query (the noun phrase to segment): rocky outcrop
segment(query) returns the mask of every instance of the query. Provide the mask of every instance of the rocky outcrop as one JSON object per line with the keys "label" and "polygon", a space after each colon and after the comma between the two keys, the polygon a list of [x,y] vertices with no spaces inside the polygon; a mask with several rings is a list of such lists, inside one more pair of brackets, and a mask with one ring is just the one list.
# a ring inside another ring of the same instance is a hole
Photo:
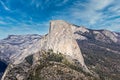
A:
{"label": "rocky outcrop", "polygon": [[22,63],[15,65],[9,65],[9,72],[7,72],[7,74],[4,78],[4,80],[69,80],[67,79],[72,80],[82,80],[80,79],[87,80],[91,80],[95,79],[95,77],[91,75],[90,74],[83,71],[81,67],[74,64],[71,64],[65,56],[66,55],[64,55],[60,53],[55,54],[57,53],[55,53],[51,50],[48,51],[48,52],[41,50],[43,51],[40,51],[34,54],[35,55],[30,55],[25,58]]}
{"label": "rocky outcrop", "polygon": [[79,66],[71,63],[66,57],[65,55],[58,52],[57,53],[57,54],[52,51],[54,50],[48,50],[48,52],[43,51],[39,52],[38,53],[34,55],[33,59],[34,59],[33,65],[37,65],[34,67],[32,67],[32,68],[29,73],[30,73],[27,78],[27,79],[34,80],[38,79],[39,80],[39,79],[46,80],[82,80],[80,79],[87,80],[91,80],[95,79],[95,77],[91,75],[90,74],[83,71],[82,67]]}
{"label": "rocky outcrop", "polygon": [[87,70],[85,71],[88,71],[87,67],[85,65],[83,57],[79,47],[76,40],[74,36],[74,32],[76,28],[74,25],[73,27],[73,25],[61,20],[54,20],[56,21],[51,21],[50,25],[50,29],[48,35],[44,36],[39,42],[39,43],[34,44],[35,46],[31,48],[31,47],[23,52],[17,59],[14,63],[14,64],[18,64],[19,63],[23,61],[21,60],[25,60],[24,59],[28,54],[29,53],[35,53],[40,50],[47,50],[52,49],[55,53],[58,52],[63,53],[61,54],[68,55],[66,56],[73,58],[71,59],[75,59],[79,61],[82,66]]}
{"label": "rocky outcrop", "polygon": [[[76,40],[74,36],[74,32],[76,27],[73,25],[61,20],[54,20],[56,21],[51,21],[50,25],[50,29],[48,34],[46,35],[40,40],[36,43],[35,42],[34,46],[29,47],[26,49],[25,49],[23,53],[16,58],[14,62],[9,65],[13,65],[14,65],[12,68],[16,67],[15,66],[16,65],[18,65],[22,63],[27,56],[38,52],[39,51],[43,50],[48,51],[50,49],[54,50],[53,51],[53,52],[58,53],[63,53],[61,54],[66,55],[67,59],[69,59],[70,62],[74,62],[74,64],[76,60],[79,64],[80,64],[84,71],[89,72],[89,71],[84,62],[84,58],[83,57],[79,46],[78,45]],[[2,76],[2,80],[8,80],[6,79],[4,78],[10,75],[8,75],[8,74],[11,69],[11,68],[10,66],[10,69],[8,65],[8,68],[5,73],[3,77]]]}
{"label": "rocky outcrop", "polygon": [[51,21],[49,34],[48,35],[48,41],[47,45],[48,49],[54,49],[52,50],[56,53],[57,52],[63,53],[62,54],[70,56],[70,57],[79,61],[81,65],[86,67],[84,61],[82,54],[76,40],[75,40],[74,36],[74,32],[75,26],[71,25],[72,24],[66,23],[67,22],[60,20],[56,20],[58,21]]}
{"label": "rocky outcrop", "polygon": [[[94,80],[91,75],[92,71],[95,77],[96,75],[98,79],[99,78],[97,74],[99,74],[100,78],[100,79],[109,80],[107,79],[114,80],[119,80],[120,67],[119,62],[120,64],[120,54],[119,56],[120,48],[120,33],[117,33],[106,30],[96,30],[88,29],[84,27],[73,25],[61,20],[54,20],[56,21],[51,21],[50,26],[49,33],[41,38],[41,39],[37,41],[33,44],[22,50],[21,54],[14,58],[12,63],[10,63],[7,69],[2,78],[2,80],[30,80],[42,79],[45,78],[45,80],[60,80],[62,79],[67,80],[68,78],[74,80]],[[14,39],[17,37],[11,36],[7,39]],[[55,54],[54,55],[50,53],[49,50],[53,53]],[[63,55],[61,58],[61,54]],[[85,57],[85,61],[84,63],[84,59]],[[87,67],[89,67],[89,71],[88,69]],[[90,73],[89,75],[88,77],[88,73]],[[46,54],[43,53],[48,53]],[[83,57],[82,55],[83,52]],[[87,71],[87,76],[86,74]]]}

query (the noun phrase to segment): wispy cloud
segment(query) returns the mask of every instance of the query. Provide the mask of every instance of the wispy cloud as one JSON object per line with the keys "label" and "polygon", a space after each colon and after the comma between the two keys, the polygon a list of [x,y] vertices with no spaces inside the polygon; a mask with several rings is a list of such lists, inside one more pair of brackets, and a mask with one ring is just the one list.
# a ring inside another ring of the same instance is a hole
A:
{"label": "wispy cloud", "polygon": [[55,4],[57,5],[55,6],[62,6],[68,2],[68,0],[57,0],[59,1],[56,0]]}
{"label": "wispy cloud", "polygon": [[6,24],[6,22],[2,21],[0,21],[1,26],[2,25]]}
{"label": "wispy cloud", "polygon": [[[102,29],[116,30],[116,27],[114,26],[118,25],[117,28],[118,29],[117,32],[119,30],[120,32],[119,24],[120,26],[120,7],[119,5],[120,1],[118,0],[117,1],[113,0],[84,0],[87,2],[81,2],[81,0],[77,0],[75,1],[74,1],[72,5],[67,8],[63,9],[63,12],[57,12],[57,15],[52,17],[54,18],[52,19],[57,19],[61,18],[62,19],[67,20],[76,24],[78,24],[85,25],[86,27],[99,29],[104,28]],[[111,29],[109,28],[112,27]]]}
{"label": "wispy cloud", "polygon": [[[0,0],[0,27],[1,31],[4,27],[10,33],[14,33],[18,34],[23,33],[44,33],[48,31],[49,21],[50,20],[58,19],[62,19],[72,23],[74,24],[81,25],[85,26],[89,28],[100,29],[108,29],[114,31],[120,31],[120,5],[119,7],[120,0],[25,0],[27,1],[21,0]],[[12,30],[13,32],[11,32]]]}
{"label": "wispy cloud", "polygon": [[0,2],[4,8],[5,10],[10,11],[10,9],[6,6],[4,2],[0,0]]}
{"label": "wispy cloud", "polygon": [[[104,0],[104,3],[103,0],[95,1],[97,0],[90,0],[90,2],[86,3],[81,4],[83,5],[79,5],[78,3],[80,3],[78,0],[77,3],[74,4],[76,5],[74,5],[72,6],[76,6],[74,10],[74,7],[72,10],[70,9],[72,11],[69,11],[73,13],[73,17],[78,18],[84,20],[90,24],[91,25],[95,24],[97,21],[101,21],[103,18],[103,12],[99,10],[102,10],[106,7],[111,4],[113,0]],[[81,8],[81,6],[85,9],[83,10],[79,9],[80,6]],[[76,4],[78,4],[77,6]]]}
{"label": "wispy cloud", "polygon": [[99,10],[103,9],[109,5],[114,1],[112,0],[103,0],[105,1],[101,0],[97,1],[98,0],[91,0],[89,4],[88,2],[88,6],[89,10],[91,8],[94,10]]}

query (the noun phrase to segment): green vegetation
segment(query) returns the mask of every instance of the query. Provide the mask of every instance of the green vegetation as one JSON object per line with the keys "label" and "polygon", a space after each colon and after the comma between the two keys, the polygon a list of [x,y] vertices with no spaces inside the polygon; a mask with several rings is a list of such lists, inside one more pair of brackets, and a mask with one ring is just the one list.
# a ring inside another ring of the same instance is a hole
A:
{"label": "green vegetation", "polygon": [[62,62],[63,58],[64,58],[62,54],[60,53],[55,54],[57,53],[53,53],[52,49],[51,51],[50,49],[47,53],[48,55],[46,59],[49,61],[51,61]]}
{"label": "green vegetation", "polygon": [[[45,69],[46,68],[52,66],[56,66],[54,65],[59,66],[60,66],[64,68],[71,68],[69,69],[74,70],[81,73],[86,74],[84,75],[90,78],[90,77],[94,77],[92,76],[88,73],[84,72],[80,66],[73,64],[68,61],[65,56],[60,53],[55,53],[51,50],[50,50],[47,52],[44,51],[41,53],[43,57],[40,61],[39,59],[39,65],[35,66],[35,68],[30,71],[30,74],[27,80],[44,80],[45,75],[44,78],[42,74],[41,75],[41,70]],[[66,73],[63,71],[61,71],[58,67],[56,71],[58,73],[49,73],[49,75],[55,74],[56,76],[56,74],[59,75],[63,75]],[[46,74],[48,74],[47,72]]]}
{"label": "green vegetation", "polygon": [[67,60],[65,56],[60,53],[56,54],[55,52],[54,54],[52,50],[50,50],[46,53],[49,55],[47,58],[48,61],[51,61],[60,62],[64,64],[72,69],[77,71],[80,72],[81,72],[87,75],[88,76],[92,76],[90,74],[85,72],[86,71],[83,71],[82,67],[80,65],[76,65],[71,63]]}

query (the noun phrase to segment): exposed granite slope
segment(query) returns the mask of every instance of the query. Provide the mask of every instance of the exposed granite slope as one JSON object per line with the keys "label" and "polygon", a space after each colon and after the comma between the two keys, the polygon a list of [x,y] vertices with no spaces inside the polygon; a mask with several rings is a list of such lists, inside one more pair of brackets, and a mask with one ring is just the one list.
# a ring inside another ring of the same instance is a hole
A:
{"label": "exposed granite slope", "polygon": [[[58,52],[64,54],[62,55],[66,55],[66,58],[72,63],[76,63],[76,62],[80,64],[84,71],[89,72],[89,71],[84,62],[84,59],[81,52],[76,40],[74,36],[74,31],[76,27],[73,25],[61,20],[54,20],[56,21],[51,21],[50,28],[50,30],[48,34],[46,35],[40,40],[36,43],[35,42],[34,46],[29,47],[25,50],[24,51],[21,55],[16,58],[14,62],[10,64],[10,66],[9,65],[3,77],[2,76],[2,80],[7,80],[6,77],[9,76],[8,74],[12,68],[14,68],[18,65],[22,63],[25,59],[25,57],[27,57],[29,55],[36,53],[40,50],[40,51],[43,50],[48,51],[50,49],[54,50],[52,51],[56,53]],[[10,67],[11,65],[13,67]]]}

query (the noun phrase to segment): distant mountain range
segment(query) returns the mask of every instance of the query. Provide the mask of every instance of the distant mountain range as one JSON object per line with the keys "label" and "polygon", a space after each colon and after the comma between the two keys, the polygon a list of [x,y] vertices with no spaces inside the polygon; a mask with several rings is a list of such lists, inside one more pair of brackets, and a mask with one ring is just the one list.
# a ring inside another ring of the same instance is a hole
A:
{"label": "distant mountain range", "polygon": [[26,49],[30,46],[31,46],[36,42],[41,39],[42,36],[35,34],[31,34],[33,35],[10,35],[6,38],[2,40],[0,40],[0,70],[1,68],[0,72],[0,76],[1,76],[3,72],[6,67],[6,65],[8,65],[11,61],[12,63],[12,60],[18,56]]}
{"label": "distant mountain range", "polygon": [[[71,24],[61,20],[54,20],[56,21],[51,21],[50,25],[50,29],[49,33],[43,36],[37,35],[38,34],[28,35],[12,35],[8,36],[8,38],[1,40],[0,41],[0,64],[6,63],[4,64],[8,65],[8,66],[2,78],[2,80],[69,80],[120,80],[120,33],[108,31],[109,30],[94,30],[86,28],[82,26],[77,26],[73,24]],[[4,71],[5,70],[1,71],[0,69],[1,76]]]}
{"label": "distant mountain range", "polygon": [[11,61],[14,57],[15,56],[20,55],[21,52],[25,49],[32,45],[34,44],[32,43],[34,43],[41,39],[42,36],[35,34],[31,35],[10,35],[6,38],[2,40],[0,40],[0,59],[6,61],[7,62]]}

